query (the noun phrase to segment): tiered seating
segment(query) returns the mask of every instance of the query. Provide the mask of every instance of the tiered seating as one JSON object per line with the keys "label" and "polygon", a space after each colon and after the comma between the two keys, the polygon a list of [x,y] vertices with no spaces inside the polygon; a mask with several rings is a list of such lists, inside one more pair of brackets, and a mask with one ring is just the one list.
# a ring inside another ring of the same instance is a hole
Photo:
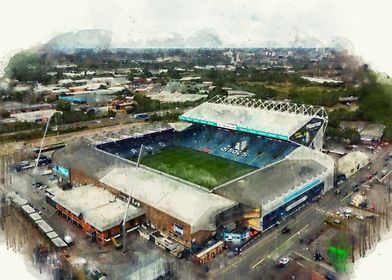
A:
{"label": "tiered seating", "polygon": [[103,144],[97,146],[97,148],[110,153],[126,158],[134,158],[138,156],[141,145],[143,144],[144,146],[143,152],[150,154],[157,152],[165,148],[170,147],[174,145],[174,131],[170,130],[160,132],[156,132],[139,137],[133,137],[116,141]]}
{"label": "tiered seating", "polygon": [[98,145],[97,148],[105,151],[128,159],[137,158],[141,144],[146,148],[142,149],[144,153],[152,154],[158,152],[163,149],[176,145],[203,152],[241,163],[260,168],[283,159],[298,146],[287,142],[244,133],[240,133],[227,129],[196,125],[180,133],[173,130],[152,133],[139,137],[134,137]]}
{"label": "tiered seating", "polygon": [[[278,161],[282,159],[293,150],[296,146],[283,141],[270,139],[264,137],[234,132],[224,129],[220,129],[204,126],[200,126],[188,131],[182,132],[180,136],[180,145],[185,147],[209,153],[209,154],[221,157],[241,163],[248,164],[252,166],[260,168],[265,166],[270,163]],[[239,147],[245,143],[245,147]]]}

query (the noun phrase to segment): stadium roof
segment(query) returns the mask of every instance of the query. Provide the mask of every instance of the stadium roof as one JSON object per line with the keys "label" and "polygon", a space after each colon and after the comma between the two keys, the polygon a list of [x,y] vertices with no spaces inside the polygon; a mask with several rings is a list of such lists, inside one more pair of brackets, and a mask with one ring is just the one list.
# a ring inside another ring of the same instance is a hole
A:
{"label": "stadium roof", "polygon": [[223,127],[240,131],[286,140],[294,133],[298,130],[314,117],[322,119],[327,119],[327,115],[322,107],[295,104],[286,102],[264,101],[244,97],[234,98],[218,96],[213,99],[198,106],[192,109],[180,116],[181,120],[215,126]]}
{"label": "stadium roof", "polygon": [[221,195],[238,201],[246,205],[256,208],[261,208],[269,202],[281,197],[285,195],[284,194],[292,192],[296,188],[302,186],[310,181],[315,179],[328,169],[327,168],[312,160],[299,160],[287,159],[278,163],[257,171],[245,177],[217,188],[215,192]]}
{"label": "stadium roof", "polygon": [[207,192],[196,187],[190,186],[182,182],[167,176],[142,168],[137,168],[133,166],[124,168],[115,168],[100,180],[103,183],[120,191],[129,195],[134,198],[190,225],[193,232],[200,230],[212,230],[216,229],[216,223],[215,218],[217,214],[228,209],[237,203],[221,196]]}
{"label": "stadium roof", "polygon": [[215,229],[215,220],[210,220],[214,215],[235,205],[236,202],[200,189],[189,184],[162,174],[142,168],[136,168],[134,164],[126,160],[98,150],[92,144],[87,141],[79,141],[70,144],[54,153],[53,158],[54,162],[65,167],[75,169],[87,176],[94,178],[140,201],[156,208],[191,225],[194,232],[200,229]]}
{"label": "stadium roof", "polygon": [[[77,216],[81,215],[86,222],[101,232],[120,224],[122,222],[127,205],[128,204],[116,198],[113,194],[103,188],[99,188],[92,185],[77,187],[67,191],[63,191],[59,189],[50,191],[55,195],[51,197],[51,199]],[[144,212],[141,208],[137,208],[131,205],[129,205],[127,216],[127,221],[140,216],[144,214]]]}

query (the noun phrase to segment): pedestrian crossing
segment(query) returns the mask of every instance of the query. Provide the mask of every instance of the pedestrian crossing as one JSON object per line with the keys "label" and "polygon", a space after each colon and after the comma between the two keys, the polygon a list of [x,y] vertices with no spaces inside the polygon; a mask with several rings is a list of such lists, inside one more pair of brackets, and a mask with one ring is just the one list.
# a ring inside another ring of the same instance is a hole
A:
{"label": "pedestrian crossing", "polygon": [[317,207],[315,210],[320,213],[327,215],[333,215],[335,214],[331,211],[328,211],[324,209]]}

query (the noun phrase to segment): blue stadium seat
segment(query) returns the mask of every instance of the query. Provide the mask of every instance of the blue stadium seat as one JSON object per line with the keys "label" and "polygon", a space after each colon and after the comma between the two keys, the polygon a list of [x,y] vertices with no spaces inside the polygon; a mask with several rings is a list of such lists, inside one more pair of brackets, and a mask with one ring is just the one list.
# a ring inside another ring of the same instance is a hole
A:
{"label": "blue stadium seat", "polygon": [[[211,127],[203,125],[193,125],[188,129],[181,132],[176,132],[171,129],[165,131],[152,133],[138,137],[133,137],[103,144],[97,145],[98,149],[129,159],[137,159],[141,144],[145,145],[144,153],[149,154],[153,154],[170,147],[175,146],[180,146],[199,151],[204,152],[230,160],[260,168],[283,159],[298,146],[287,142],[249,134],[237,132],[221,128]],[[241,147],[244,143],[246,145]]]}

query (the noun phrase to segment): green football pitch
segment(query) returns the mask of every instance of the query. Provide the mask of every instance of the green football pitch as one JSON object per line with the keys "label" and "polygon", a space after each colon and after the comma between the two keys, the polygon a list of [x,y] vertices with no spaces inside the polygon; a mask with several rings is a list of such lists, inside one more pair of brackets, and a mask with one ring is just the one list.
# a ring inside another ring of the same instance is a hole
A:
{"label": "green football pitch", "polygon": [[211,189],[225,182],[226,182],[255,170],[253,167],[197,151],[180,147],[172,147],[164,150],[156,154],[146,156],[142,158],[141,163],[142,164],[166,173],[185,180],[202,186],[206,188]]}

